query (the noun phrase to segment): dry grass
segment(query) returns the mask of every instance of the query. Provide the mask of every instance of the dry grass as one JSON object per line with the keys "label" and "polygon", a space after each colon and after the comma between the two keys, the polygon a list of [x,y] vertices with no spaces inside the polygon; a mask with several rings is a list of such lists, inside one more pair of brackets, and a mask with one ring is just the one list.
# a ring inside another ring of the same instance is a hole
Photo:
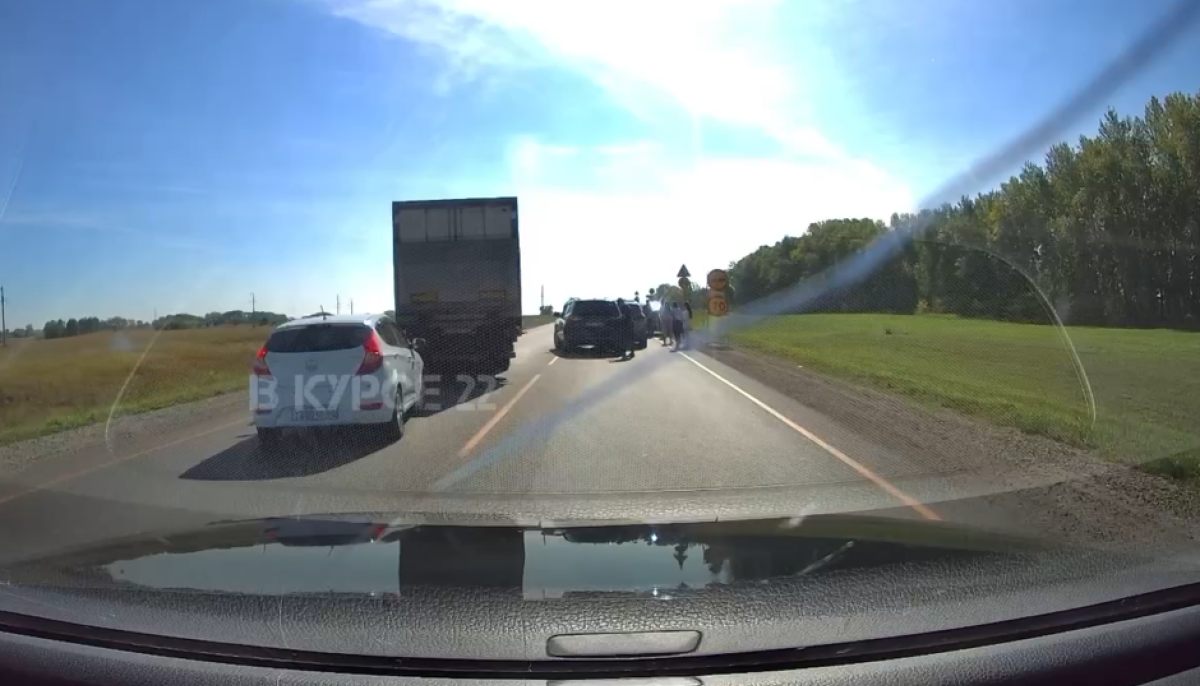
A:
{"label": "dry grass", "polygon": [[107,332],[56,340],[10,341],[9,348],[0,348],[0,445],[106,419],[114,408],[118,414],[142,412],[245,388],[250,362],[271,329],[263,327],[230,326],[206,329],[158,332],[148,331]]}

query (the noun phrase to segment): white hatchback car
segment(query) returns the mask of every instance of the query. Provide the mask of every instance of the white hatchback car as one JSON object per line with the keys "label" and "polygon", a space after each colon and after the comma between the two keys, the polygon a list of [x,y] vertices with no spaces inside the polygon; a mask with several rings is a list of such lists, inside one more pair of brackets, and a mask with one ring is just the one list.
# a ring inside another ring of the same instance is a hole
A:
{"label": "white hatchback car", "polygon": [[386,315],[337,315],[323,314],[290,321],[277,327],[257,354],[250,379],[251,407],[259,440],[265,446],[276,442],[284,428],[311,428],[365,424],[377,430],[385,440],[396,441],[403,435],[406,416],[419,405],[423,395],[423,362],[418,352],[423,340],[408,341],[394,322]]}

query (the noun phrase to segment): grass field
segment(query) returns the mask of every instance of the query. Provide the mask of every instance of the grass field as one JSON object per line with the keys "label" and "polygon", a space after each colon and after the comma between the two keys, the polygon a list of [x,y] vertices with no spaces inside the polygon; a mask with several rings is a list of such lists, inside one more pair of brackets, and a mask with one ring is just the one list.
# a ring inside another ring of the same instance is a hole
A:
{"label": "grass field", "polygon": [[1200,334],[1173,331],[1067,327],[1095,397],[1097,420],[1093,425],[1070,351],[1055,327],[962,319],[950,316],[828,315],[793,315],[767,319],[734,333],[731,342],[825,373],[865,383],[889,391],[1083,447],[1096,448],[1106,457],[1124,462],[1148,462],[1143,468],[1181,478],[1200,478],[1200,342]]}
{"label": "grass field", "polygon": [[250,362],[270,329],[243,325],[181,331],[138,331],[108,332],[55,340],[12,340],[8,348],[0,348],[0,444],[106,420],[114,405],[118,414],[141,412],[195,400],[246,387]]}

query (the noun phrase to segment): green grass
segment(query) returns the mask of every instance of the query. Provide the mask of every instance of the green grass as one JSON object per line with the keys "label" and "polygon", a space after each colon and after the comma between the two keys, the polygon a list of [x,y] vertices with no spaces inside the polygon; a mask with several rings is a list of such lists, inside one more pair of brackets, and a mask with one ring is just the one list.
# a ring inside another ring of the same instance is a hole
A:
{"label": "green grass", "polygon": [[1200,478],[1200,334],[1173,331],[1070,327],[1066,329],[1089,380],[1096,401],[1097,421],[1091,421],[1085,394],[1068,347],[1056,327],[995,322],[936,315],[863,315],[795,315],[767,318],[732,335],[733,343],[819,371],[868,385],[1082,447],[1095,449],[1106,458],[1133,463],[1161,457],[1142,468],[1180,478]]}
{"label": "green grass", "polygon": [[156,339],[153,331],[108,332],[57,340],[13,341],[9,347],[0,349],[0,445],[104,421],[112,410],[118,415],[137,413],[202,399],[247,388],[249,365],[270,329],[265,327],[233,326],[205,329],[162,332]]}

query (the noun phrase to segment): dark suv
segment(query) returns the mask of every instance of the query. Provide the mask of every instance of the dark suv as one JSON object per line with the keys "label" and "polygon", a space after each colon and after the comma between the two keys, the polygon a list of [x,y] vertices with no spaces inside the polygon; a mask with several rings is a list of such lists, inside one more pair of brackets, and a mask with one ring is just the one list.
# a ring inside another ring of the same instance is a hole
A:
{"label": "dark suv", "polygon": [[590,345],[600,351],[615,351],[619,346],[620,309],[615,301],[598,299],[585,300],[575,299],[567,303],[563,312],[556,314],[554,337],[555,350],[567,351]]}

